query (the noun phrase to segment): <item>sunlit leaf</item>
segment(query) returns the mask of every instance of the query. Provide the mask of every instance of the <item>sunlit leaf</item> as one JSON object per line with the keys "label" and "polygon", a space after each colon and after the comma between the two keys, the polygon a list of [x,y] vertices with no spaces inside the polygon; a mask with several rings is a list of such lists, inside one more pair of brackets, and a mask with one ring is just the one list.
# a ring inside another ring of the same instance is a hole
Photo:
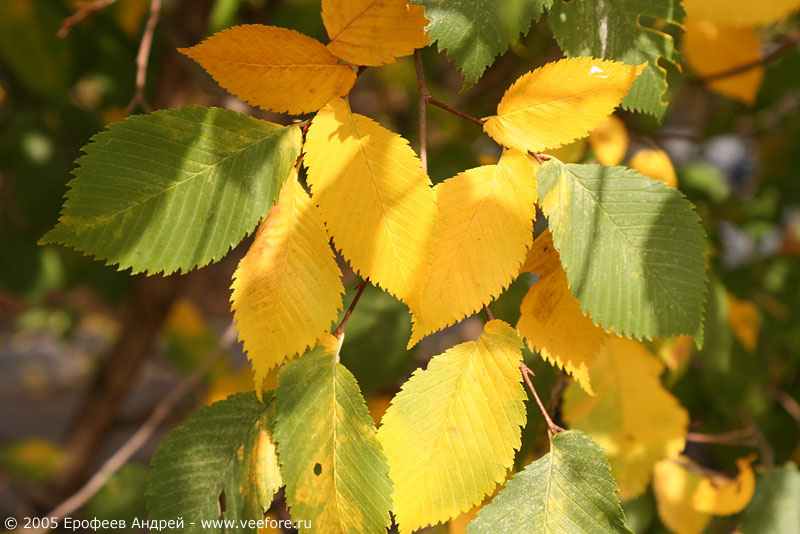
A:
{"label": "sunlit leaf", "polygon": [[629,162],[629,166],[641,174],[649,177],[655,180],[659,180],[674,188],[678,187],[677,176],[675,170],[669,157],[663,150],[650,148],[645,148],[637,151]]}
{"label": "sunlit leaf", "polygon": [[596,158],[602,165],[611,166],[620,164],[623,160],[627,152],[629,144],[629,136],[624,123],[614,115],[611,115],[594,129],[589,136],[588,141]]}
{"label": "sunlit leaf", "polygon": [[770,0],[766,2],[753,2],[749,0],[684,0],[684,6],[688,16],[700,20],[706,20],[721,24],[736,26],[747,26],[766,25],[777,22],[786,17],[792,12],[800,9],[800,0]]}

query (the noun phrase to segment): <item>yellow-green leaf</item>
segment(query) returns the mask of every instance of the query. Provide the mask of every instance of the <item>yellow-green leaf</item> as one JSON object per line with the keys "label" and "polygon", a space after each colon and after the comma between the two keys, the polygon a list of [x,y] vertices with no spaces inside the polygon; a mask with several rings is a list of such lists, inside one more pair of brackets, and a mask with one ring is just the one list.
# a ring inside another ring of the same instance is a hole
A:
{"label": "yellow-green leaf", "polygon": [[569,386],[565,395],[563,418],[570,426],[586,432],[606,451],[614,477],[624,498],[633,498],[644,492],[649,482],[652,470],[657,462],[679,455],[685,446],[685,438],[689,420],[688,413],[662,385],[659,378],[665,366],[639,342],[619,337],[611,337],[590,368],[590,377],[596,396],[590,396],[574,385]]}
{"label": "yellow-green leaf", "polygon": [[404,385],[385,414],[377,435],[387,455],[395,488],[393,509],[402,534],[455,517],[481,502],[505,478],[506,470],[513,464],[514,450],[520,447],[521,426],[525,423],[525,393],[518,365],[521,359],[521,341],[513,329],[500,320],[487,322],[479,341],[460,344],[433,358],[425,370],[417,370]]}
{"label": "yellow-green leaf", "polygon": [[253,243],[236,270],[232,287],[232,307],[240,336],[253,367],[257,390],[272,367],[314,345],[317,339],[330,328],[341,306],[343,289],[340,272],[333,255],[323,223],[307,194],[297,180],[297,171],[283,185],[278,201],[260,227]]}
{"label": "yellow-green leaf", "polygon": [[447,326],[478,310],[496,298],[516,277],[530,241],[535,213],[536,192],[535,169],[539,165],[519,151],[511,149],[505,153],[498,164],[479,167],[461,173],[436,186],[437,216],[431,253],[419,305],[412,308],[414,323],[410,345],[414,345],[422,337]]}
{"label": "yellow-green leaf", "polygon": [[549,63],[520,77],[506,92],[497,108],[497,115],[488,118],[484,125],[485,131],[500,144],[526,152],[538,152],[559,147],[586,135],[611,114],[621,101],[645,65],[631,66],[622,63],[592,58],[572,58]]}
{"label": "yellow-green leaf", "polygon": [[729,71],[742,65],[758,61],[761,57],[762,44],[753,27],[734,27],[717,24],[713,22],[688,18],[686,22],[686,32],[683,37],[683,49],[687,62],[700,77],[712,77],[707,83],[710,88],[721,94],[741,101],[749,106],[754,103],[764,77],[766,68],[762,65],[756,65],[736,75],[713,79],[714,75]]}
{"label": "yellow-green leaf", "polygon": [[410,5],[407,0],[322,0],[322,18],[331,41],[327,46],[330,51],[338,57],[355,64],[375,66],[394,62],[396,57],[413,54],[414,49],[427,46],[429,40],[424,29],[428,22],[424,15],[424,6]]}
{"label": "yellow-green leaf", "polygon": [[539,352],[547,361],[570,374],[589,395],[594,394],[588,369],[610,336],[581,311],[579,303],[572,294],[569,288],[566,274],[560,262],[558,253],[553,244],[551,235],[548,229],[535,240],[521,271],[536,273],[539,277],[525,296],[520,307],[521,315],[516,327],[531,349]]}
{"label": "yellow-green leaf", "polygon": [[352,112],[345,100],[335,99],[317,114],[307,134],[304,163],[308,170],[308,180],[312,193],[334,242],[354,269],[407,304],[413,301],[420,285],[436,217],[435,194],[420,161],[406,140],[366,117]]}
{"label": "yellow-green leaf", "polygon": [[314,111],[320,108],[333,98],[344,95],[349,91],[356,79],[356,73],[352,67],[341,63],[321,42],[293,30],[265,25],[240,25],[215,34],[196,46],[179,50],[199,63],[224,88],[239,98],[255,106],[279,112],[298,114]]}

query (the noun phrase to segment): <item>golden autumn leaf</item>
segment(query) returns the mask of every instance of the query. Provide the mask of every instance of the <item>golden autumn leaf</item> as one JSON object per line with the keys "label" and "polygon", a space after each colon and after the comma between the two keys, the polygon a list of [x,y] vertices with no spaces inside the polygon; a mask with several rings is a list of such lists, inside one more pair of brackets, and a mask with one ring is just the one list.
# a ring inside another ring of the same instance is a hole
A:
{"label": "golden autumn leaf", "polygon": [[[686,31],[683,37],[683,49],[687,62],[700,77],[709,77],[761,59],[761,42],[753,27],[735,27],[720,25],[710,21],[688,18],[686,22]],[[709,80],[706,84],[716,92],[750,105],[754,103],[763,80],[766,69],[762,64],[735,75]]]}
{"label": "golden autumn leaf", "polygon": [[624,498],[633,498],[644,492],[647,487],[654,465],[662,460],[678,456],[685,446],[685,438],[689,421],[688,413],[662,385],[659,378],[665,366],[638,341],[613,336],[605,345],[604,349],[590,366],[591,383],[596,395],[591,397],[572,383],[565,393],[563,419],[572,427],[583,431],[592,437],[606,451],[614,477]]}
{"label": "golden autumn leaf", "polygon": [[630,66],[619,62],[590,58],[571,58],[549,63],[520,77],[506,92],[498,106],[496,115],[488,118],[484,124],[484,130],[497,142],[507,147],[536,152],[557,148],[586,135],[611,114],[621,101],[646,65]]}
{"label": "golden autumn leaf", "polygon": [[682,336],[673,337],[662,340],[658,347],[658,356],[672,372],[679,369],[688,362],[689,356],[691,355],[694,342],[693,338],[688,335],[680,335]]}
{"label": "golden autumn leaf", "polygon": [[523,300],[520,308],[521,314],[516,328],[532,350],[538,351],[547,361],[570,374],[588,394],[593,394],[589,371],[589,367],[611,336],[584,314],[569,288],[566,274],[560,262],[558,253],[553,245],[552,236],[548,229],[535,240],[522,267],[522,272],[534,272],[540,277],[531,287]]}
{"label": "golden autumn leaf", "polygon": [[588,138],[589,144],[596,158],[602,165],[611,166],[615,166],[622,162],[627,152],[629,144],[629,136],[624,123],[614,115],[610,115],[607,119],[599,124],[591,133]]}
{"label": "golden autumn leaf", "polygon": [[728,296],[728,322],[731,328],[732,333],[745,349],[752,353],[756,349],[761,326],[761,317],[758,309],[753,302],[739,299],[729,291]]}
{"label": "golden autumn leaf", "polygon": [[296,169],[283,186],[277,202],[259,228],[253,243],[234,274],[232,289],[232,308],[240,337],[251,361],[258,392],[261,383],[273,367],[313,346],[319,337],[331,327],[341,306],[343,289],[339,271],[323,223],[304,189],[298,181]]}
{"label": "golden autumn leaf", "polygon": [[242,25],[227,29],[215,34],[196,46],[178,51],[196,60],[224,88],[239,98],[255,106],[279,112],[298,114],[315,111],[323,106],[333,98],[344,95],[349,91],[356,79],[356,71],[350,66],[343,64],[319,41],[293,30],[266,25]]}
{"label": "golden autumn leaf", "polygon": [[334,55],[353,64],[375,66],[394,62],[396,57],[413,54],[414,49],[428,46],[428,38],[424,29],[428,22],[424,15],[424,7],[420,5],[412,5],[406,0],[322,0],[322,18],[331,41],[327,46]]}
{"label": "golden autumn leaf", "polygon": [[755,461],[756,455],[750,455],[736,460],[738,472],[736,478],[732,479],[725,477],[704,477],[700,482],[692,498],[693,505],[696,510],[710,514],[723,516],[735,514],[743,510],[754,496],[756,481],[751,462]]}
{"label": "golden autumn leaf", "polygon": [[533,229],[532,222],[535,217],[536,189],[535,173],[538,164],[523,153],[512,149],[505,152],[498,164],[479,167],[461,173],[436,186],[437,216],[430,256],[420,299],[417,305],[412,307],[414,322],[409,346],[416,344],[421,338],[456,322],[473,313],[496,298],[514,280],[524,259]]}
{"label": "golden autumn leaf", "polygon": [[525,424],[525,393],[519,368],[522,344],[515,330],[501,320],[487,322],[477,342],[462,343],[432,358],[426,370],[418,369],[404,385],[385,414],[378,435],[390,465],[391,477],[394,483],[393,510],[402,534],[456,517],[478,504],[505,479],[507,470],[513,463],[514,451],[520,447],[521,426]]}
{"label": "golden autumn leaf", "polygon": [[643,148],[635,153],[629,162],[629,166],[640,173],[653,179],[663,181],[670,187],[677,188],[678,185],[676,172],[668,155],[661,149]]}
{"label": "golden autumn leaf", "polygon": [[782,20],[792,12],[800,9],[800,0],[769,0],[765,2],[754,2],[750,0],[684,0],[683,4],[688,18],[711,21],[716,23],[734,26],[750,26],[767,25]]}
{"label": "golden autumn leaf", "polygon": [[436,217],[435,193],[418,157],[405,139],[364,116],[352,113],[346,101],[336,98],[318,113],[307,133],[304,162],[308,170],[308,182],[332,238],[354,270],[410,305],[419,291]]}
{"label": "golden autumn leaf", "polygon": [[711,515],[697,510],[693,507],[693,496],[703,477],[687,469],[682,463],[690,460],[682,458],[663,460],[655,465],[653,473],[653,490],[659,517],[664,525],[675,534],[702,534],[711,519]]}
{"label": "golden autumn leaf", "polygon": [[584,137],[558,148],[545,151],[544,154],[554,157],[565,163],[578,163],[583,160],[587,150],[588,141],[586,137]]}

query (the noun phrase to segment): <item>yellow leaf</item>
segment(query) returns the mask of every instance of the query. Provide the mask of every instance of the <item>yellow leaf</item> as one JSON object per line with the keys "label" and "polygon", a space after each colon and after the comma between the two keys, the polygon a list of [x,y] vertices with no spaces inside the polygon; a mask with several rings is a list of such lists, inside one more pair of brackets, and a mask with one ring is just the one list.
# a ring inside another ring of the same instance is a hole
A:
{"label": "yellow leaf", "polygon": [[413,332],[408,346],[412,346],[424,336],[441,329],[473,313],[496,298],[517,276],[532,235],[532,221],[535,217],[536,189],[535,171],[538,164],[523,153],[512,149],[505,152],[498,164],[470,169],[436,186],[437,215],[432,248],[419,305],[411,308],[414,315]]}
{"label": "yellow leaf", "polygon": [[569,373],[588,394],[593,394],[589,371],[589,367],[610,336],[581,311],[579,303],[569,289],[566,273],[561,264],[548,229],[535,240],[521,271],[536,273],[540,277],[528,291],[521,304],[521,315],[516,327],[531,349],[538,351],[546,360]]}
{"label": "yellow leaf", "polygon": [[435,194],[420,161],[406,140],[366,117],[352,113],[344,99],[333,100],[315,116],[307,135],[304,161],[308,170],[308,180],[314,198],[336,245],[355,270],[409,305],[418,294],[436,216]]}
{"label": "yellow leaf", "polygon": [[723,477],[704,477],[700,482],[693,496],[693,505],[696,510],[707,513],[724,516],[735,514],[743,510],[753,497],[756,482],[751,463],[755,460],[755,455],[750,455],[736,460],[739,473],[735,479]]}
{"label": "yellow leaf", "polygon": [[512,327],[495,319],[487,323],[478,341],[462,343],[433,358],[425,370],[417,370],[403,386],[384,416],[378,436],[390,465],[391,477],[395,485],[393,508],[402,534],[456,517],[479,503],[505,479],[506,471],[513,463],[514,451],[520,447],[520,427],[525,424],[524,392],[519,366],[522,343]]}
{"label": "yellow leaf", "polygon": [[734,26],[748,26],[767,25],[782,20],[792,12],[800,8],[800,0],[770,0],[762,2],[754,2],[750,0],[684,0],[683,4],[688,18],[711,21],[716,23]]}
{"label": "yellow leaf", "polygon": [[697,510],[693,506],[693,496],[703,477],[687,469],[681,464],[689,460],[682,458],[678,459],[663,460],[656,465],[653,472],[653,490],[657,506],[658,514],[663,524],[675,534],[701,534],[711,519],[711,515]]}
{"label": "yellow leaf", "polygon": [[692,336],[686,335],[681,336],[668,338],[669,339],[662,340],[658,348],[658,356],[666,365],[672,371],[676,371],[686,363],[692,351],[692,347],[694,343]]}
{"label": "yellow leaf", "polygon": [[753,352],[756,349],[761,325],[761,317],[759,311],[752,302],[738,299],[735,295],[728,293],[728,322],[735,337],[747,351]]}
{"label": "yellow leaf", "polygon": [[589,136],[588,141],[597,159],[602,165],[611,166],[615,166],[622,162],[627,152],[629,143],[629,136],[626,128],[623,122],[615,116],[611,115],[597,126]]}
{"label": "yellow leaf", "polygon": [[583,137],[573,142],[555,149],[548,150],[544,152],[545,154],[556,158],[565,163],[578,163],[584,159],[587,147],[587,138]]}
{"label": "yellow leaf", "polygon": [[614,478],[619,486],[621,496],[628,499],[636,497],[646,490],[654,465],[662,460],[678,456],[685,446],[685,438],[689,421],[688,413],[662,385],[659,378],[665,366],[638,341],[613,336],[607,343],[590,368],[590,377],[596,396],[591,397],[573,384],[566,390],[563,414],[565,421],[572,427],[586,432],[606,451]]}
{"label": "yellow leaf", "polygon": [[666,183],[669,187],[677,188],[677,176],[669,156],[663,150],[646,148],[636,152],[629,162],[629,166],[644,175],[656,180],[660,180]]}
{"label": "yellow leaf", "polygon": [[319,41],[295,31],[278,27],[259,25],[241,25],[224,30],[210,37],[194,47],[178,50],[199,63],[224,88],[239,98],[255,106],[279,112],[298,114],[317,110],[333,98],[344,95],[349,91],[356,79],[356,73],[351,66],[340,64],[337,58]]}
{"label": "yellow leaf", "polygon": [[496,141],[505,146],[527,151],[539,152],[559,147],[586,135],[611,114],[621,101],[645,65],[631,66],[612,61],[590,58],[570,58],[547,64],[520,77],[506,92],[498,106],[498,114],[487,119],[483,129]]}
{"label": "yellow leaf", "polygon": [[396,57],[413,54],[414,49],[428,46],[428,38],[424,29],[428,22],[424,15],[424,6],[412,5],[405,0],[322,0],[322,18],[331,41],[327,46],[332,53],[348,62],[360,65],[375,66],[394,62]]}
{"label": "yellow leaf", "polygon": [[258,393],[262,381],[273,367],[315,345],[317,339],[330,328],[341,306],[343,289],[340,272],[335,260],[322,222],[306,192],[298,182],[296,169],[283,186],[277,202],[259,228],[253,243],[236,270],[232,287],[232,307],[240,338],[252,364]]}
{"label": "yellow leaf", "polygon": [[[715,24],[714,22],[692,19],[686,19],[686,31],[683,37],[683,48],[687,62],[700,77],[709,77],[760,59],[762,45],[753,27],[733,27]],[[765,67],[761,65],[746,70],[738,74],[708,81],[707,85],[720,94],[739,100],[748,105],[754,103],[764,77]]]}

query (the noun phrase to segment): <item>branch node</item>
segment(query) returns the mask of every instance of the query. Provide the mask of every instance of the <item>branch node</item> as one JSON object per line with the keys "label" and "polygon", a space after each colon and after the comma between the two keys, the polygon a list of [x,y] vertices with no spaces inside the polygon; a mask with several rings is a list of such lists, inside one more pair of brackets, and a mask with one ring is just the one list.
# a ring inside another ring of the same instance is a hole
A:
{"label": "branch node", "polygon": [[553,422],[536,391],[530,378],[531,376],[535,376],[535,373],[522,361],[520,361],[520,367],[523,377],[539,408],[546,422],[549,432],[554,435],[566,430]]}

